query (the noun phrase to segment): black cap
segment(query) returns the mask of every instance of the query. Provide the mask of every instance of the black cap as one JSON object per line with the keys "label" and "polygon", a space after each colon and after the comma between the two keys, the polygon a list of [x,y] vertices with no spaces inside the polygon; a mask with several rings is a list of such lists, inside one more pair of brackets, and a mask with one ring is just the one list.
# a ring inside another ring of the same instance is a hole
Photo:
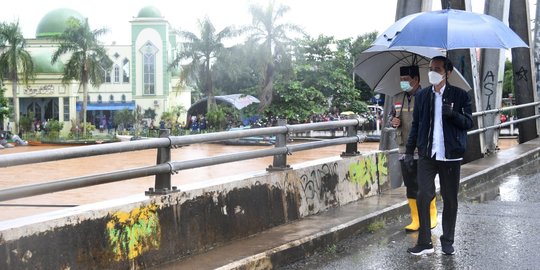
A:
{"label": "black cap", "polygon": [[419,67],[417,66],[403,66],[405,67],[400,67],[400,76],[410,76],[411,78],[419,76]]}

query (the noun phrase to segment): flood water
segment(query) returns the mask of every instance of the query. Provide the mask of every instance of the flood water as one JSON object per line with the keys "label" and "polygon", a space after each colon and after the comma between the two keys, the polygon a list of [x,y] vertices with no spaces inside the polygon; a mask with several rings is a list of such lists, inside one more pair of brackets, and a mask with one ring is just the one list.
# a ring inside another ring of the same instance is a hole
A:
{"label": "flood water", "polygon": [[[154,165],[156,161],[157,150],[154,149],[65,160],[10,167],[0,169],[0,189],[67,179],[79,176],[99,174],[127,169]],[[154,176],[83,188],[8,201],[0,202],[0,221],[54,210],[142,193],[154,185]],[[199,168],[182,171],[172,176],[172,185],[178,186],[199,181],[265,170],[273,161],[272,157],[261,158]],[[208,144],[195,144],[171,150],[171,160],[178,161],[196,159],[240,152],[262,149],[267,149],[274,146],[237,146],[206,143]],[[327,157],[338,156],[345,150],[345,145],[340,145],[298,152],[287,156],[287,163],[292,166],[295,164]],[[0,154],[35,151],[59,148],[51,146],[20,146],[13,148],[0,150]],[[371,151],[378,149],[379,142],[366,142],[359,145],[358,149],[362,152]]]}

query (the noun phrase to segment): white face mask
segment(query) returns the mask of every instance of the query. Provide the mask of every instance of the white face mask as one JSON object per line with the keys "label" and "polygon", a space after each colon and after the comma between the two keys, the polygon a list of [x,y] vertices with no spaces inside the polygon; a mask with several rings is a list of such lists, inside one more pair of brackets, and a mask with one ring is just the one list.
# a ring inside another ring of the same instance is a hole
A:
{"label": "white face mask", "polygon": [[400,86],[403,91],[408,92],[411,90],[412,90],[412,88],[409,81],[400,81]]}
{"label": "white face mask", "polygon": [[433,85],[438,85],[443,79],[443,75],[440,74],[434,71],[430,71],[428,74],[429,82]]}

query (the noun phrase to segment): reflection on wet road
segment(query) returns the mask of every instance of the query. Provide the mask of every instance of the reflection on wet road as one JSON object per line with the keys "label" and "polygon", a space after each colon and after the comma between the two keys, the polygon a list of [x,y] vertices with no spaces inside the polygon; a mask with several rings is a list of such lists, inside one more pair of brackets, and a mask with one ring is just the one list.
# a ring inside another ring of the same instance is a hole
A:
{"label": "reflection on wet road", "polygon": [[456,228],[455,243],[456,255],[452,256],[442,255],[439,238],[442,233],[441,214],[443,203],[439,202],[439,225],[432,232],[432,240],[436,253],[417,257],[407,253],[406,249],[414,245],[417,239],[417,233],[406,234],[403,228],[409,221],[408,217],[391,220],[387,220],[382,230],[372,233],[368,232],[353,236],[335,245],[329,246],[309,258],[281,268],[284,269],[414,269],[538,269],[540,258],[537,254],[540,249],[538,238],[540,234],[540,160],[536,160],[506,175],[461,193]]}
{"label": "reflection on wet road", "polygon": [[[66,179],[79,176],[97,174],[138,167],[155,165],[157,150],[144,150],[139,151],[50,162],[4,168],[0,168],[0,189]],[[154,177],[146,177],[136,179],[55,193],[8,201],[0,203],[0,221],[27,215],[55,210],[63,207],[90,203],[142,193],[154,184]],[[181,171],[173,176],[172,184],[178,186],[199,181],[264,170],[272,163],[272,157],[267,157]],[[259,149],[267,149],[273,146],[236,146],[216,144],[195,144],[171,150],[171,159],[176,161],[196,159]],[[292,153],[294,154],[287,156],[287,163],[291,165],[326,157],[339,156],[345,149],[345,145],[339,145]],[[48,146],[27,146],[1,150],[0,154],[4,154],[42,150],[59,148]],[[370,151],[378,149],[378,141],[359,144],[359,151]]]}

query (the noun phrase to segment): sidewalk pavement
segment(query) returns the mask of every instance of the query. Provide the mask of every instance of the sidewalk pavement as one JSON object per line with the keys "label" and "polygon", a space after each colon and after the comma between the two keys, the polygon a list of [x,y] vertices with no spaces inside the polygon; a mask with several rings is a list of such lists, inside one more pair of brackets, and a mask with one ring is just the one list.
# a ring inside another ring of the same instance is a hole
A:
{"label": "sidewalk pavement", "polygon": [[[378,222],[387,219],[395,218],[408,213],[408,209],[404,187],[400,187],[383,193],[383,194],[365,199],[284,225],[278,226],[249,238],[238,240],[216,248],[208,252],[157,267],[159,269],[270,269],[288,264],[314,253],[317,249],[333,244],[350,236],[368,230],[372,226],[377,226]],[[461,190],[465,190],[483,182],[487,182],[499,176],[507,173],[537,158],[540,153],[540,139],[536,139],[496,153],[477,161],[471,162],[462,166]]]}

